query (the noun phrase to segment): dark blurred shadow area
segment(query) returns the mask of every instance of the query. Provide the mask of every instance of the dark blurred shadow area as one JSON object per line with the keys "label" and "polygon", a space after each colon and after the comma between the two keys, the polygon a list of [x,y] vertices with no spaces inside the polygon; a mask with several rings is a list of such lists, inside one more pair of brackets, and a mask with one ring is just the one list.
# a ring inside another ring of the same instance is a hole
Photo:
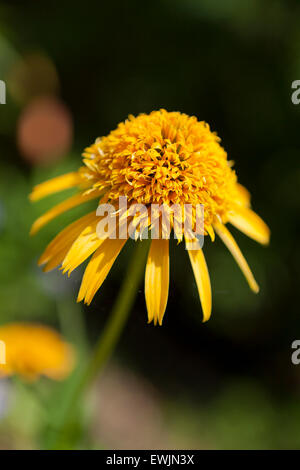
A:
{"label": "dark blurred shadow area", "polygon": [[[86,211],[86,207],[72,210],[45,227],[37,237],[29,238],[30,226],[34,219],[66,196],[56,194],[32,206],[27,197],[34,184],[79,167],[83,148],[113,129],[129,115],[163,108],[187,113],[207,122],[219,135],[230,159],[234,161],[239,181],[251,191],[253,208],[269,224],[272,233],[270,247],[263,247],[232,230],[262,289],[257,296],[251,292],[229,253],[219,241],[205,240],[204,248],[211,277],[213,296],[213,317],[204,325],[196,287],[185,248],[173,242],[171,248],[171,276],[169,301],[162,328],[148,325],[142,285],[116,354],[95,386],[86,405],[90,419],[81,445],[87,448],[279,449],[300,448],[300,367],[291,363],[291,343],[300,336],[299,293],[300,250],[298,240],[300,198],[299,133],[300,107],[291,102],[292,82],[300,78],[300,3],[296,1],[249,0],[245,1],[187,0],[86,2],[78,4],[65,0],[59,2],[11,1],[0,4],[0,79],[6,82],[6,104],[0,104],[0,323],[23,320],[44,322],[54,326],[76,342],[78,337],[74,318],[82,315],[89,344],[95,342],[108,318],[134,244],[125,248],[89,309],[75,303],[83,269],[78,268],[69,279],[56,270],[45,275],[36,265],[39,254],[56,233]],[[0,381],[0,448],[38,448],[42,420],[29,393],[12,384]]]}

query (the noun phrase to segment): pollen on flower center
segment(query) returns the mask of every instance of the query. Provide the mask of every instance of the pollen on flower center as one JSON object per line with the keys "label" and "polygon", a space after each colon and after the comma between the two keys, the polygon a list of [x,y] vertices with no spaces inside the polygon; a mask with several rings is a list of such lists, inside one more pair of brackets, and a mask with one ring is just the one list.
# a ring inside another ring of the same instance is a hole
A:
{"label": "pollen on flower center", "polygon": [[82,175],[94,189],[106,191],[105,201],[114,201],[125,194],[129,202],[145,204],[204,204],[206,225],[210,225],[216,214],[223,218],[229,209],[232,200],[236,198],[236,176],[217,135],[211,131],[208,124],[182,113],[159,110],[148,115],[142,114],[137,117],[130,116],[107,136],[97,140],[94,144],[87,148],[83,154],[85,166],[81,169]]}

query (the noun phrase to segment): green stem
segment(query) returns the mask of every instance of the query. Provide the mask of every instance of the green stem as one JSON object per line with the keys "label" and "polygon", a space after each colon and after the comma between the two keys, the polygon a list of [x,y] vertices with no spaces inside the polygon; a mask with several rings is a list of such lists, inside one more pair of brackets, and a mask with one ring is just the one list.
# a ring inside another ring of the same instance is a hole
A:
{"label": "green stem", "polygon": [[60,324],[60,328],[64,337],[77,347],[76,348],[83,352],[87,353],[88,349],[89,349],[88,345],[87,336],[83,315],[82,306],[78,304],[74,304],[74,300],[69,298],[68,299],[64,299],[57,302],[57,309],[58,317]]}
{"label": "green stem", "polygon": [[84,392],[105,364],[111,355],[118,341],[136,296],[141,278],[145,268],[146,257],[149,245],[145,239],[141,242],[136,242],[136,248],[129,265],[120,291],[115,304],[104,329],[86,366],[77,373],[78,377],[69,391],[65,393],[58,413],[57,420],[52,421],[53,429],[53,433],[48,440],[47,448],[57,448],[60,443],[60,437],[64,432],[68,425],[74,409],[76,409],[79,400]]}

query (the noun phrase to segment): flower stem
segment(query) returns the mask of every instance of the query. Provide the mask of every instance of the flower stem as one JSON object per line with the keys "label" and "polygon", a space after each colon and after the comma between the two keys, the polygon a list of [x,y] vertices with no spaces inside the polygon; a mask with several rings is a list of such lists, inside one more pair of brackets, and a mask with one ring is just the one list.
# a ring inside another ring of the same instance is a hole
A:
{"label": "flower stem", "polygon": [[145,268],[145,264],[148,245],[147,241],[137,242],[136,251],[130,263],[122,286],[106,326],[98,341],[82,382],[82,386],[88,384],[105,364],[113,351],[118,341],[134,301],[138,290],[139,284]]}
{"label": "flower stem", "polygon": [[144,271],[147,253],[149,244],[146,240],[136,242],[136,248],[129,265],[116,301],[107,323],[100,337],[90,358],[82,371],[77,372],[73,385],[62,398],[60,409],[58,411],[57,419],[51,420],[52,428],[52,432],[47,441],[46,448],[60,448],[64,444],[59,440],[64,434],[69,425],[73,410],[75,409],[82,395],[105,364],[111,355],[119,339],[136,296],[141,278]]}

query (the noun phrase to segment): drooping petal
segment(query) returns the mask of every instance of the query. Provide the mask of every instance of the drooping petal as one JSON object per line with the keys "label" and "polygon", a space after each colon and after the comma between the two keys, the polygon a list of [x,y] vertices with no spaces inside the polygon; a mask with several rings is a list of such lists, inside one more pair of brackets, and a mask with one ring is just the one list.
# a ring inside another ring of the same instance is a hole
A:
{"label": "drooping petal", "polygon": [[49,195],[77,186],[82,180],[82,178],[78,172],[72,172],[56,177],[44,182],[39,184],[34,187],[32,192],[29,197],[31,201],[36,201]]}
{"label": "drooping petal", "polygon": [[255,212],[248,208],[244,207],[240,207],[235,210],[229,214],[228,218],[229,222],[241,231],[251,238],[262,244],[268,244],[270,237],[270,231],[268,227],[265,223]]}
{"label": "drooping petal", "polygon": [[155,324],[158,322],[161,326],[167,303],[169,288],[169,240],[165,239],[152,239],[147,261],[145,277],[145,295],[148,314],[148,320],[150,323],[153,319]]}
{"label": "drooping petal", "polygon": [[96,198],[99,197],[99,193],[97,192],[84,193],[86,194],[80,193],[75,195],[58,204],[52,208],[36,220],[32,226],[30,233],[32,235],[36,233],[44,226],[52,220],[63,213],[83,203]]}
{"label": "drooping petal", "polygon": [[79,302],[84,299],[85,303],[89,305],[97,291],[101,286],[108,274],[114,262],[123,246],[127,240],[121,239],[113,239],[107,238],[96,251],[92,257],[85,271],[80,288],[77,300]]}
{"label": "drooping petal", "polygon": [[96,232],[96,227],[98,223],[98,220],[94,220],[88,227],[86,227],[74,242],[71,247],[63,261],[62,265],[63,273],[68,272],[68,275],[82,263],[92,254],[97,250],[104,241],[104,239],[99,239],[99,238]]}
{"label": "drooping petal", "polygon": [[[38,262],[39,265],[42,265],[46,263],[51,263],[45,267],[46,272],[47,271],[57,266],[62,262],[68,251],[76,239],[85,228],[96,219],[96,215],[95,210],[77,220],[69,225],[58,234],[49,244],[40,258]],[[54,261],[55,257],[57,261],[56,265]]]}
{"label": "drooping petal", "polygon": [[247,280],[250,287],[255,293],[259,293],[259,287],[255,280],[247,262],[244,257],[236,242],[231,234],[225,226],[219,222],[215,222],[214,226],[215,230],[224,243],[227,247],[233,256],[243,273]]}
{"label": "drooping petal", "polygon": [[48,261],[43,268],[44,273],[45,272],[48,272],[58,267],[63,261],[68,251],[69,247],[70,246],[66,246],[65,248],[53,254],[53,255]]}
{"label": "drooping petal", "polygon": [[215,238],[215,234],[212,226],[211,225],[207,227],[207,231],[210,237],[212,242],[214,242]]}
{"label": "drooping petal", "polygon": [[236,202],[240,205],[244,207],[250,207],[251,196],[249,191],[242,185],[240,183],[236,183],[236,187],[238,195]]}
{"label": "drooping petal", "polygon": [[[97,232],[97,227],[103,216],[95,216],[93,219],[85,228],[76,239],[66,254],[62,264],[63,273],[68,272],[68,275],[82,263],[92,254],[96,251],[107,238],[116,238],[116,226],[114,223],[110,225],[108,221],[108,228],[104,233],[101,229],[101,234]],[[126,223],[122,222],[117,226],[121,229],[124,224]],[[110,217],[115,218],[114,213],[104,218]],[[121,238],[125,240],[125,237]]]}
{"label": "drooping petal", "polygon": [[203,312],[203,321],[206,322],[210,318],[212,306],[212,300],[210,279],[208,270],[207,266],[203,252],[201,248],[198,250],[188,250],[190,260],[194,274],[199,294]]}

